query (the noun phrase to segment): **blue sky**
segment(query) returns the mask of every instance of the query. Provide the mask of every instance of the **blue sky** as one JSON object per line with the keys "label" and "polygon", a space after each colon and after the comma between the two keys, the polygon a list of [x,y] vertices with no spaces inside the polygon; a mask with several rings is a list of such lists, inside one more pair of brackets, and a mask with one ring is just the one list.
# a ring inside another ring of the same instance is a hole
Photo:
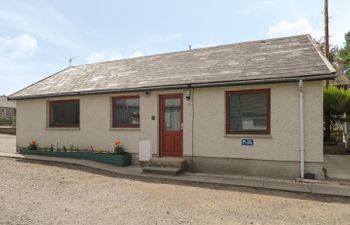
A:
{"label": "blue sky", "polygon": [[[244,1],[226,0],[190,0],[164,1],[158,0],[100,1],[77,1],[29,0],[23,1],[17,0],[0,0],[0,94],[10,94],[28,85],[60,70],[68,66],[68,58],[73,57],[73,65],[168,52],[188,49],[188,44],[195,48],[298,34],[309,33],[316,38],[321,38],[323,31],[323,0],[248,0]],[[342,45],[344,33],[350,30],[350,0],[330,0],[329,11],[331,17],[330,26],[331,44]]]}

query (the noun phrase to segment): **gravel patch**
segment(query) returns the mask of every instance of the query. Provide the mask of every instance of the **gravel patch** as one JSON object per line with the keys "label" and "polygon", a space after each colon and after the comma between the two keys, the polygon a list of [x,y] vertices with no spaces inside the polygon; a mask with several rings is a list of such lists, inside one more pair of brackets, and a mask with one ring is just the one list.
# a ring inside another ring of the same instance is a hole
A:
{"label": "gravel patch", "polygon": [[12,159],[0,158],[0,224],[142,224],[299,224],[350,224],[350,198],[344,198],[302,194],[237,187],[224,189],[167,184],[152,183],[109,176],[109,174],[95,171],[83,167],[53,163],[41,163],[33,161],[20,161]]}

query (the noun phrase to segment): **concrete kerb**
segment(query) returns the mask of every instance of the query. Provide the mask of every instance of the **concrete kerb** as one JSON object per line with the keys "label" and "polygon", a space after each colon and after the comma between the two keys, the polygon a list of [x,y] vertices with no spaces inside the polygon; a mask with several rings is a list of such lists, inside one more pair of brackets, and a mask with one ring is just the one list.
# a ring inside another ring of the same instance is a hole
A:
{"label": "concrete kerb", "polygon": [[331,184],[323,182],[313,182],[309,181],[307,182],[287,180],[277,180],[265,178],[253,178],[237,176],[226,176],[206,174],[185,173],[185,174],[178,176],[172,176],[142,173],[141,168],[132,166],[123,168],[87,160],[53,157],[4,153],[0,153],[0,157],[34,160],[43,161],[64,163],[82,166],[108,172],[130,178],[135,178],[143,180],[162,181],[175,183],[196,184],[222,185],[229,186],[236,186],[256,188],[261,188],[275,190],[287,191],[305,193],[326,195],[350,197],[350,186],[345,185]]}
{"label": "concrete kerb", "polygon": [[271,181],[264,181],[263,189],[264,188],[278,190],[286,191],[299,192],[307,193],[311,193],[310,189],[307,184],[299,182],[289,182]]}

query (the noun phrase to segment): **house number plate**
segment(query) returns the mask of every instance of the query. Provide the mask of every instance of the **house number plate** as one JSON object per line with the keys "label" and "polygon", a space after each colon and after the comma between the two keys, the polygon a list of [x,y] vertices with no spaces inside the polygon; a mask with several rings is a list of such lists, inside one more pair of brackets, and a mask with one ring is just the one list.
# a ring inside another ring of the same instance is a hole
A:
{"label": "house number plate", "polygon": [[241,145],[252,146],[254,145],[254,140],[252,139],[241,139]]}

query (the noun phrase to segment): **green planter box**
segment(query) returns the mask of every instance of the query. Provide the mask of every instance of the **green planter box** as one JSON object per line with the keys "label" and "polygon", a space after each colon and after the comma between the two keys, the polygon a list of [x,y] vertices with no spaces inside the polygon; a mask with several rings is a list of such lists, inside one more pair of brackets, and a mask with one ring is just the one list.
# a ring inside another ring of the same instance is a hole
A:
{"label": "green planter box", "polygon": [[70,158],[83,159],[95,161],[110,164],[119,166],[123,167],[131,165],[131,154],[119,155],[111,153],[105,153],[83,152],[84,151],[77,152],[73,152],[55,151],[33,150],[25,149],[21,149],[20,152],[22,154],[43,155],[41,156],[63,157]]}

